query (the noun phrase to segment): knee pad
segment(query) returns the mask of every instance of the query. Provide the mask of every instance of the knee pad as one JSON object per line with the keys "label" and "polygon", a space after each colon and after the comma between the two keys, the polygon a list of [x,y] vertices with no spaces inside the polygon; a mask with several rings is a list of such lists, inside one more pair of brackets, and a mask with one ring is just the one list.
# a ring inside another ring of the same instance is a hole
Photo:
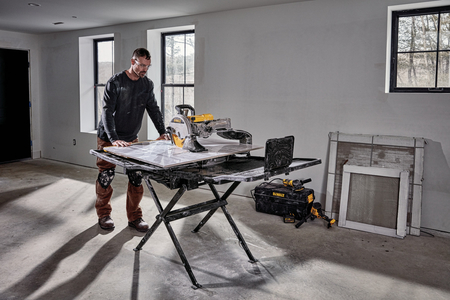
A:
{"label": "knee pad", "polygon": [[113,181],[115,174],[115,170],[113,169],[108,169],[99,173],[98,178],[99,179],[97,179],[102,188],[106,189],[111,183]]}
{"label": "knee pad", "polygon": [[142,182],[142,177],[143,179],[142,172],[140,171],[127,171],[127,176],[128,174],[129,181],[133,186],[137,187],[141,186]]}

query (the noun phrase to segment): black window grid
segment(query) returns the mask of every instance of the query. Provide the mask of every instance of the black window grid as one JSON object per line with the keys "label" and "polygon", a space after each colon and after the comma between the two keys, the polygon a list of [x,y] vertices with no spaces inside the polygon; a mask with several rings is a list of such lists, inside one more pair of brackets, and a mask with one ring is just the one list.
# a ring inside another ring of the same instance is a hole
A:
{"label": "black window grid", "polygon": [[[433,93],[437,92],[446,93],[450,93],[450,87],[438,87],[439,59],[439,53],[450,53],[450,49],[439,49],[440,38],[441,16],[442,13],[450,13],[450,6],[445,6],[443,7],[437,7],[397,11],[393,11],[392,16],[391,54],[390,65],[390,82],[389,91],[392,92],[415,93]],[[405,51],[398,52],[398,42],[399,20],[402,17],[409,17],[425,15],[429,15],[430,14],[438,14],[438,22],[436,42],[436,50]],[[431,53],[436,54],[435,69],[435,87],[397,87],[397,60],[399,52],[400,54],[417,53]]]}

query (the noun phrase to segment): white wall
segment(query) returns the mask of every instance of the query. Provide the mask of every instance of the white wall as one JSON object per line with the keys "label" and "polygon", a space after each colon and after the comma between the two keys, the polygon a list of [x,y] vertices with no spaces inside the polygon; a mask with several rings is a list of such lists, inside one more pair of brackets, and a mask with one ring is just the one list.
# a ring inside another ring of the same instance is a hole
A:
{"label": "white wall", "polygon": [[[317,157],[322,159],[322,165],[290,174],[291,178],[312,177],[313,181],[309,186],[315,190],[317,199],[324,204],[326,187],[326,172],[328,149],[328,132],[335,132],[425,137],[429,142],[425,155],[425,173],[422,226],[450,232],[450,224],[447,217],[450,213],[450,138],[448,132],[450,121],[450,98],[448,94],[385,94],[385,79],[387,6],[418,1],[382,0],[317,0],[305,2],[155,21],[39,36],[40,43],[41,81],[39,87],[42,91],[41,110],[42,153],[44,157],[93,167],[95,159],[88,154],[88,150],[95,147],[95,135],[79,132],[78,41],[79,36],[115,33],[117,46],[116,61],[118,70],[129,68],[129,57],[135,48],[147,45],[146,32],[150,29],[196,24],[196,112],[211,113],[216,117],[230,117],[234,128],[247,130],[253,134],[255,144],[262,144],[269,138],[293,134],[296,138],[295,157]],[[239,192],[246,193],[256,184],[244,184]],[[78,142],[76,146],[71,145],[75,137]]]}

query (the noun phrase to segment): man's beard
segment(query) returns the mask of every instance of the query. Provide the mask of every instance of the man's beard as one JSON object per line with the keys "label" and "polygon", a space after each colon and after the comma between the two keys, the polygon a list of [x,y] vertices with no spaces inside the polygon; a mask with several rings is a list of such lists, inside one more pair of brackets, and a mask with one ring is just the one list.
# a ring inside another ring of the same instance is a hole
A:
{"label": "man's beard", "polygon": [[146,72],[136,72],[133,68],[133,72],[140,78],[143,78],[145,76]]}

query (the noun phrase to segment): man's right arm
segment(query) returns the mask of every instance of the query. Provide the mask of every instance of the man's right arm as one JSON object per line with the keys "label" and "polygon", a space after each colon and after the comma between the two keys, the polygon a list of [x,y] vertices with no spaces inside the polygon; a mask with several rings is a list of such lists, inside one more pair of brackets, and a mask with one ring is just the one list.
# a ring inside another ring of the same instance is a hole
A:
{"label": "man's right arm", "polygon": [[115,125],[114,116],[113,116],[116,109],[116,104],[117,98],[116,89],[113,81],[109,80],[106,85],[102,103],[103,103],[102,120],[104,127],[106,133],[111,143],[113,143],[119,140],[118,134],[117,134]]}

